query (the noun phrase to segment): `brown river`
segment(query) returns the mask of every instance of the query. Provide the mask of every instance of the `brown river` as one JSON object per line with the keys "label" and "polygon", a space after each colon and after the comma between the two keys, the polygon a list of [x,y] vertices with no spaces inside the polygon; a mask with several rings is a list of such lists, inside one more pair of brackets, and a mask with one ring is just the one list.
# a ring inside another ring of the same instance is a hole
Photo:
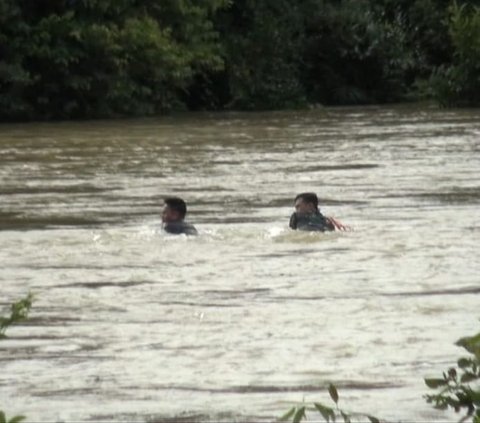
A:
{"label": "brown river", "polygon": [[[430,393],[422,378],[439,376],[463,354],[454,341],[479,331],[480,303],[479,211],[480,199],[480,110],[444,110],[397,106],[266,113],[192,114],[151,119],[70,123],[9,124],[0,126],[0,315],[6,316],[11,303],[33,292],[34,302],[28,321],[7,330],[8,339],[0,341],[0,408],[9,416],[24,414],[29,422],[148,421],[273,421],[302,401],[330,403],[326,387],[331,382],[337,386],[343,409],[368,413],[390,421],[455,421],[459,416],[434,410],[421,396]],[[319,194],[321,211],[353,227],[353,231],[322,234],[291,231],[287,226],[295,195],[306,190]],[[162,234],[159,220],[164,196],[179,195],[189,203],[188,220],[198,228],[198,238]],[[317,413],[309,412],[310,420],[318,420]]]}

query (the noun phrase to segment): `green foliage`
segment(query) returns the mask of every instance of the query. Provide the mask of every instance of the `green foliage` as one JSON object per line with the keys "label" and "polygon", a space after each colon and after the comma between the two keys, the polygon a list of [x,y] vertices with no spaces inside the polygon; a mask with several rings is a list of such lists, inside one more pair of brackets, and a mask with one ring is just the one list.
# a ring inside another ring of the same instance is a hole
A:
{"label": "green foliage", "polygon": [[33,294],[27,294],[29,295],[25,298],[16,302],[11,305],[11,311],[9,317],[0,317],[0,339],[6,338],[5,332],[7,328],[13,324],[17,323],[26,319],[30,310],[32,303]]}
{"label": "green foliage", "polygon": [[355,420],[362,421],[368,420],[372,423],[380,423],[379,419],[373,416],[366,414],[353,412],[348,412],[339,408],[338,404],[339,400],[339,396],[337,388],[333,384],[329,384],[328,389],[330,397],[335,404],[335,408],[327,406],[319,402],[315,402],[312,404],[303,404],[297,407],[293,407],[279,419],[282,421],[288,421],[291,419],[292,423],[298,423],[307,419],[306,412],[307,409],[318,413],[326,423],[335,422],[340,419],[345,423],[351,423]]}
{"label": "green foliage", "polygon": [[443,373],[442,378],[426,378],[425,382],[428,387],[432,389],[440,389],[439,393],[431,395],[426,395],[427,402],[432,404],[435,408],[443,410],[449,408],[451,408],[457,412],[464,412],[465,416],[460,421],[464,421],[471,417],[473,423],[478,423],[480,419],[480,378],[480,333],[470,337],[460,338],[455,344],[465,349],[472,356],[468,357],[462,357],[457,362],[457,368],[451,368],[446,372]]}
{"label": "green foliage", "polygon": [[[22,321],[26,319],[32,303],[32,294],[27,294],[29,295],[25,298],[16,302],[11,305],[11,312],[9,317],[0,317],[0,340],[6,338],[5,332],[8,327],[13,324]],[[25,416],[19,415],[13,417],[9,419],[7,418],[5,413],[0,409],[0,423],[19,423],[25,420]]]}
{"label": "green foliage", "polygon": [[0,52],[4,59],[0,64],[0,119],[105,117],[120,115],[147,115],[182,106],[180,93],[186,90],[194,75],[221,69],[223,65],[215,32],[210,18],[217,8],[224,6],[225,1],[207,0],[200,3],[190,0],[180,2],[172,0],[162,2],[126,0],[74,0],[48,3],[50,7],[11,0],[0,0]]}
{"label": "green foliage", "polygon": [[377,12],[373,2],[366,0],[346,0],[339,3],[317,1],[316,7],[310,10],[307,22],[307,34],[305,42],[305,79],[307,83],[310,101],[331,104],[350,104],[397,101],[406,90],[405,83],[406,74],[413,63],[412,53],[407,48],[405,30],[402,25],[402,19],[400,14],[394,16],[389,20]]}
{"label": "green foliage", "polygon": [[9,419],[6,416],[4,412],[0,410],[0,423],[19,423],[25,420],[25,416],[15,416]]}
{"label": "green foliage", "polygon": [[445,64],[435,69],[430,80],[430,88],[433,96],[442,106],[480,106],[480,7],[464,4],[459,6],[455,1],[450,8],[449,33],[453,47],[453,63]]}
{"label": "green foliage", "polygon": [[225,47],[226,78],[230,97],[229,107],[251,109],[296,107],[306,102],[328,104],[350,104],[392,101],[402,99],[406,90],[407,73],[414,64],[413,52],[408,48],[407,30],[399,13],[389,20],[382,16],[373,0],[347,0],[340,2],[321,0],[303,0],[293,3],[286,0],[236,0],[230,9],[221,13],[220,24],[221,40]]}
{"label": "green foliage", "polygon": [[151,115],[174,109],[273,109],[303,107],[308,103],[335,104],[383,103],[426,96],[435,98],[442,105],[478,105],[480,101],[480,14],[478,6],[468,6],[469,2],[450,5],[450,0],[411,0],[400,2],[393,0],[161,0],[62,0],[50,1],[0,0],[0,120],[59,119]]}
{"label": "green foliage", "polygon": [[[457,360],[457,368],[451,368],[439,378],[425,378],[425,384],[431,389],[440,389],[439,393],[425,396],[427,403],[433,404],[434,408],[442,410],[450,408],[458,412],[464,411],[464,415],[459,422],[463,422],[470,418],[473,423],[480,423],[480,332],[475,335],[459,339],[456,344],[470,353],[470,357],[462,357]],[[311,405],[307,404],[292,408],[279,419],[288,422],[291,418],[293,423],[297,423],[306,419],[306,409],[317,411],[327,423],[343,419],[343,423],[351,423],[354,418],[373,423],[380,423],[379,419],[371,415],[359,413],[350,413],[338,408],[339,396],[337,388],[333,384],[329,384],[328,390],[330,397],[335,404],[335,408],[316,402]]]}
{"label": "green foliage", "polygon": [[224,47],[226,67],[225,76],[228,81],[229,107],[245,109],[261,109],[290,108],[305,104],[305,100],[300,71],[304,11],[300,8],[303,2],[293,2],[286,0],[236,0],[228,10],[222,11],[217,20],[217,24],[221,32],[221,40]]}

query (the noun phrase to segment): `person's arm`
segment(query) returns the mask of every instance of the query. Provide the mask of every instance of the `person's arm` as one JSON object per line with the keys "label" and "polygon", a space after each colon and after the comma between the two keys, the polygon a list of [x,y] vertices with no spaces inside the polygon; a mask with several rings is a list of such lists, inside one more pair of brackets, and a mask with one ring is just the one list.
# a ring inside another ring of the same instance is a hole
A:
{"label": "person's arm", "polygon": [[341,222],[336,219],[332,217],[325,217],[330,226],[331,224],[332,230],[336,230],[345,231],[351,230],[351,228],[342,224]]}

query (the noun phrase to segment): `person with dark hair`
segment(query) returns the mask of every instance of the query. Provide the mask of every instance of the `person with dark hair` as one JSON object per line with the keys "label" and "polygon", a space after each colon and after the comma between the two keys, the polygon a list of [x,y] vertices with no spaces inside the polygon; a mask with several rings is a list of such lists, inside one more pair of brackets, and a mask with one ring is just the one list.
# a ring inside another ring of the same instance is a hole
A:
{"label": "person with dark hair", "polygon": [[342,230],[346,230],[347,228],[333,218],[325,216],[321,214],[318,205],[318,196],[314,193],[307,192],[299,194],[295,197],[294,204],[295,211],[291,216],[289,224],[291,229],[305,231],[315,231],[319,232],[332,231],[336,229]]}
{"label": "person with dark hair", "polygon": [[176,197],[169,197],[164,200],[165,205],[162,214],[162,227],[167,233],[176,234],[197,235],[198,233],[195,227],[184,220],[187,212],[187,207],[185,202],[183,199]]}

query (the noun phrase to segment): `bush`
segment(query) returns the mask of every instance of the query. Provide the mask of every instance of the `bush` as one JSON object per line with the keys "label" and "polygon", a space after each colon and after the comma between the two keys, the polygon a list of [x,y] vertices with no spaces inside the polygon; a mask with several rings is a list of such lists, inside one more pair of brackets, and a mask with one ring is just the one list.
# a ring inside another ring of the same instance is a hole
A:
{"label": "bush", "polygon": [[[5,332],[7,328],[13,324],[17,323],[26,319],[30,310],[32,302],[32,296],[30,293],[27,297],[12,304],[11,307],[10,317],[0,317],[0,340],[6,338]],[[4,412],[0,409],[0,423],[18,423],[22,422],[26,418],[23,416],[15,416],[9,419],[6,416]]]}
{"label": "bush", "polygon": [[[480,423],[480,332],[473,336],[461,338],[455,344],[462,347],[472,356],[459,358],[457,362],[457,368],[451,368],[443,374],[443,378],[425,378],[426,385],[432,389],[440,389],[439,393],[425,396],[427,403],[433,404],[434,408],[442,410],[450,408],[458,412],[464,411],[465,415],[461,418],[460,423],[472,417],[472,423]],[[368,414],[352,412],[348,412],[338,407],[339,395],[335,386],[330,384],[328,388],[329,394],[336,407],[330,407],[318,402],[307,404],[303,403],[299,406],[293,407],[279,420],[284,421],[292,419],[292,423],[299,423],[306,418],[306,411],[310,410],[318,413],[327,422],[343,419],[344,423],[350,423],[354,420],[361,421],[369,421],[373,423],[379,423],[380,419]]]}
{"label": "bush", "polygon": [[205,0],[199,5],[194,0],[157,2],[128,0],[77,0],[50,2],[33,2],[10,0],[0,0],[0,74],[0,120],[105,117],[123,115],[149,115],[182,106],[180,93],[187,89],[195,74],[221,69],[223,65],[210,16],[226,3],[222,0]]}
{"label": "bush", "polygon": [[[480,423],[480,386],[478,382],[480,381],[480,333],[470,337],[465,337],[458,340],[456,344],[466,350],[472,356],[466,357],[461,357],[457,362],[457,368],[451,368],[446,372],[443,373],[442,378],[426,378],[425,383],[429,388],[441,390],[438,394],[426,395],[427,402],[433,404],[435,408],[443,410],[451,407],[456,412],[464,411],[465,415],[460,421],[465,421],[472,416],[472,423]],[[472,387],[472,383],[477,384]]]}
{"label": "bush", "polygon": [[460,6],[455,2],[450,8],[449,33],[453,47],[453,64],[440,66],[434,71],[430,80],[430,88],[434,98],[441,106],[480,106],[480,7],[464,4]]}
{"label": "bush", "polygon": [[5,332],[7,328],[13,324],[17,323],[26,319],[30,310],[32,302],[32,296],[30,293],[27,297],[12,304],[11,306],[10,317],[0,317],[0,339],[6,338]]}
{"label": "bush", "polygon": [[394,13],[390,20],[373,7],[373,2],[365,0],[348,0],[337,4],[317,1],[317,6],[308,15],[305,49],[305,77],[310,101],[325,104],[348,104],[392,102],[402,99],[406,91],[406,73],[413,64],[413,55],[407,48],[407,42],[401,14]]}

